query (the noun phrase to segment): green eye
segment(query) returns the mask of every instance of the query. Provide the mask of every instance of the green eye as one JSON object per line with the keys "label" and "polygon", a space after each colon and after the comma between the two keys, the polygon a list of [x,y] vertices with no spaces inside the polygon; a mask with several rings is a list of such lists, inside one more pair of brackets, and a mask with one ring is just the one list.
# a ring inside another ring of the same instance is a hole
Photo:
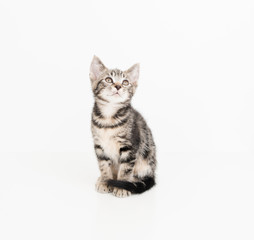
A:
{"label": "green eye", "polygon": [[108,77],[104,80],[108,83],[113,83],[113,79],[109,77]]}
{"label": "green eye", "polygon": [[129,85],[129,81],[127,80],[123,80],[122,83],[122,85],[127,86]]}

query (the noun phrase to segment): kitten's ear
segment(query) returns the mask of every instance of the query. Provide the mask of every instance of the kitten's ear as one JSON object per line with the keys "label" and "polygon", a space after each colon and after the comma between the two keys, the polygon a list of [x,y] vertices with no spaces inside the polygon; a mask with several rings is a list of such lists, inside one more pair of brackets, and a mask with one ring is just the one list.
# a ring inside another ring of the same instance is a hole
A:
{"label": "kitten's ear", "polygon": [[91,61],[90,72],[90,79],[93,80],[98,80],[99,76],[106,70],[107,70],[107,69],[102,62],[97,56],[94,56],[92,62]]}
{"label": "kitten's ear", "polygon": [[139,68],[140,68],[138,63],[136,64],[135,64],[130,68],[126,71],[127,75],[129,78],[132,84],[133,83],[135,85],[137,85],[137,83],[139,76]]}

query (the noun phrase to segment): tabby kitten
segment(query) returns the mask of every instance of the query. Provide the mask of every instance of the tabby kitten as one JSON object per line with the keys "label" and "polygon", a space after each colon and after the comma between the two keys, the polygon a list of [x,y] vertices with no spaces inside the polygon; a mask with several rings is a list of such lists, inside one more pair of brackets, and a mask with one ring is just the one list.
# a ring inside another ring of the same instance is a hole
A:
{"label": "tabby kitten", "polygon": [[136,64],[126,71],[122,71],[118,69],[110,69],[106,68],[99,58],[94,56],[90,69],[90,78],[95,101],[92,114],[92,133],[94,141],[94,146],[101,174],[96,184],[97,192],[108,193],[112,192],[116,197],[125,197],[135,193],[141,193],[151,188],[155,184],[156,150],[151,131],[143,118],[131,105],[131,99],[135,92],[139,75],[139,65]]}

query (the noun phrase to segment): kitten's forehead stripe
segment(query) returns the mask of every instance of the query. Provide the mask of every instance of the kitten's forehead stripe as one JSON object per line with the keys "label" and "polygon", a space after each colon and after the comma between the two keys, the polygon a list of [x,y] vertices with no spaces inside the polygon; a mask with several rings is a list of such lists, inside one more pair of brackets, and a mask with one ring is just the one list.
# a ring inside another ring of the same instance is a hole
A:
{"label": "kitten's forehead stripe", "polygon": [[127,77],[126,76],[123,71],[122,71],[118,69],[112,69],[114,70],[110,70],[108,74],[112,77],[120,80],[123,78]]}

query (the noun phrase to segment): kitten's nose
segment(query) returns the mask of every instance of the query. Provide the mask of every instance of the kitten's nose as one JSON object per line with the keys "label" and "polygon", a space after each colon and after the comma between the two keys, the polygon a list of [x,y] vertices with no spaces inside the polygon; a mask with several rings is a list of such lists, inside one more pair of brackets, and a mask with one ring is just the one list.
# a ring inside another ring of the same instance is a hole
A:
{"label": "kitten's nose", "polygon": [[121,87],[120,85],[115,85],[115,87],[118,91]]}

